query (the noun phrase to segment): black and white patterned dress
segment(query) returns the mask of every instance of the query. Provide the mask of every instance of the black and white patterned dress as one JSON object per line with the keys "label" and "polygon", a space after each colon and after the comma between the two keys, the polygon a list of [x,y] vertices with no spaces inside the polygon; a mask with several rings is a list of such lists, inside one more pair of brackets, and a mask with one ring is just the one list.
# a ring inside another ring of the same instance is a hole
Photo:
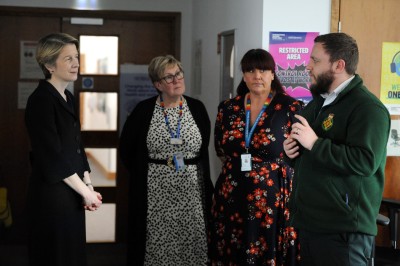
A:
{"label": "black and white patterned dress", "polygon": [[[148,202],[147,223],[146,244],[145,265],[197,265],[206,265],[207,259],[207,248],[205,222],[201,189],[202,185],[199,170],[196,165],[187,165],[184,171],[177,172],[166,165],[150,163],[148,173]],[[170,145],[170,134],[166,124],[161,106],[158,102],[156,103],[147,138],[147,146],[150,158],[165,160],[177,152],[183,152],[185,159],[195,158],[199,155],[202,139],[199,129],[194,120],[185,101],[184,100],[180,136],[183,141],[182,145]],[[179,115],[179,106],[174,108],[166,108],[171,129],[175,132]]]}

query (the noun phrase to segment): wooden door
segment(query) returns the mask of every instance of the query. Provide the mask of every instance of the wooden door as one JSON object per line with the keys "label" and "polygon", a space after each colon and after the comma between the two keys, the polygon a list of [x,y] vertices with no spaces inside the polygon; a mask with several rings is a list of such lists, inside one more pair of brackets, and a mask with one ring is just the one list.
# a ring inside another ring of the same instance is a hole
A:
{"label": "wooden door", "polygon": [[[123,19],[107,16],[103,16],[103,25],[79,25],[70,23],[70,18],[66,17],[63,18],[62,31],[67,33],[77,38],[82,35],[97,36],[118,36],[118,59],[119,65],[129,63],[144,65],[148,64],[153,57],[160,55],[173,54],[179,58],[179,54],[175,49],[175,36],[180,35],[175,30],[175,19],[169,20],[164,19],[138,20]],[[95,188],[103,195],[103,203],[108,203],[115,204],[117,213],[116,222],[116,235],[118,241],[124,241],[127,223],[128,181],[127,172],[121,164],[117,164],[116,183],[117,181],[117,187],[99,187]],[[119,75],[80,75],[74,87],[75,95],[85,92],[119,93],[119,89],[120,79]],[[96,130],[82,131],[82,137],[86,148],[118,148],[119,129],[124,125],[118,125],[117,129],[112,131],[106,130]],[[82,86],[82,77],[93,77],[94,82],[93,89],[84,89]],[[76,97],[78,100],[82,97]],[[81,102],[79,106],[83,106]]]}
{"label": "wooden door", "polygon": [[[13,244],[25,244],[27,223],[25,214],[26,196],[30,167],[28,154],[30,149],[29,142],[24,123],[24,108],[18,109],[18,82],[27,81],[37,84],[38,80],[32,80],[20,79],[20,41],[35,41],[52,32],[65,32],[77,37],[82,34],[95,35],[111,35],[119,37],[119,64],[125,63],[146,64],[155,56],[168,53],[180,58],[180,13],[169,12],[165,13],[156,12],[100,11],[57,9],[6,7],[0,6],[0,35],[2,40],[0,44],[0,78],[2,85],[0,92],[0,186],[5,185],[8,189],[8,193],[11,204],[13,219],[13,226],[6,231],[0,230],[0,243]],[[115,203],[117,207],[116,214],[116,242],[125,242],[127,226],[128,179],[127,173],[118,160],[116,176],[117,183],[116,187],[106,187],[98,189],[105,197],[105,203]],[[95,148],[112,147],[116,148],[118,144],[118,130],[114,131],[83,132],[85,146]],[[119,75],[114,76],[95,76],[93,91],[119,93]],[[71,25],[68,20],[72,17],[104,18],[104,26]],[[82,90],[82,77],[74,85],[75,96],[79,95]],[[79,104],[80,97],[75,97]]]}
{"label": "wooden door", "polygon": [[[332,8],[331,31],[338,32],[340,19],[341,31],[349,34],[356,39],[359,47],[360,59],[357,71],[363,79],[368,89],[372,92],[379,98],[380,94],[381,71],[382,61],[382,42],[400,42],[400,35],[397,25],[400,25],[400,17],[398,13],[400,9],[400,1],[396,0],[332,0]],[[400,157],[388,156],[385,172],[386,179],[383,197],[400,200]],[[377,245],[390,245],[388,231],[386,227],[378,238]],[[399,116],[392,116],[392,119],[399,119]],[[379,120],[376,125],[379,126]]]}

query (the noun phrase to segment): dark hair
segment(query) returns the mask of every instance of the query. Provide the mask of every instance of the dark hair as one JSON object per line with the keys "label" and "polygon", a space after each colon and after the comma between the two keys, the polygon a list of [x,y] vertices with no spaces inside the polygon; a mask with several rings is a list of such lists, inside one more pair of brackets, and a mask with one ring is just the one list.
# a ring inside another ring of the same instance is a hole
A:
{"label": "dark hair", "polygon": [[236,91],[237,93],[237,95],[241,95],[242,96],[246,94],[248,91],[249,93],[249,90],[243,78],[242,79],[238,86]]}
{"label": "dark hair", "polygon": [[327,54],[329,54],[331,63],[341,59],[345,61],[345,69],[348,74],[352,75],[356,73],[359,57],[359,53],[357,44],[355,39],[347,34],[343,33],[328,33],[330,34],[321,35],[317,36],[314,40],[315,43],[321,43]]}
{"label": "dark hair", "polygon": [[[243,57],[240,63],[241,69],[243,73],[256,69],[265,70],[270,70],[274,74],[274,78],[271,84],[271,90],[277,93],[284,93],[283,87],[275,73],[276,67],[275,61],[270,53],[263,49],[250,49]],[[249,90],[243,79],[237,88],[237,95],[245,95]]]}

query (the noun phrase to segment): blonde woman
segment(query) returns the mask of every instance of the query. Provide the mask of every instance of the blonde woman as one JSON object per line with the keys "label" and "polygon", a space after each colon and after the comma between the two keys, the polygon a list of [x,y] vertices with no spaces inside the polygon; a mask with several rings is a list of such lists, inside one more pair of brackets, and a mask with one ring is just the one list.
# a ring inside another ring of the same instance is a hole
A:
{"label": "blonde woman", "polygon": [[148,69],[150,78],[159,95],[140,102],[135,108],[127,119],[122,132],[120,142],[120,156],[130,175],[129,229],[128,244],[128,265],[154,265],[195,266],[206,265],[207,259],[206,222],[210,209],[212,185],[209,173],[209,165],[208,148],[210,133],[210,121],[203,103],[185,95],[184,71],[180,62],[171,55],[155,57],[150,63]]}
{"label": "blonde woman", "polygon": [[42,38],[38,44],[36,58],[45,76],[28,100],[25,115],[25,120],[30,139],[32,149],[31,154],[32,173],[30,177],[28,194],[29,236],[29,260],[31,266],[86,266],[86,258],[85,209],[91,211],[97,210],[102,202],[101,195],[94,191],[89,174],[90,170],[86,155],[81,141],[79,116],[75,110],[75,101],[73,96],[66,88],[69,83],[77,79],[79,64],[78,41],[71,36],[63,33],[53,33]]}

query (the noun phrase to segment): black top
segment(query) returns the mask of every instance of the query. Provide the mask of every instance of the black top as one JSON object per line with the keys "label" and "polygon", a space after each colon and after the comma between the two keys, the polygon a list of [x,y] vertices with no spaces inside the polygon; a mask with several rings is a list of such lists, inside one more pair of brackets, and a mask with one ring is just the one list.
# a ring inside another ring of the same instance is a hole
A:
{"label": "black top", "polygon": [[81,140],[80,129],[80,123],[75,112],[74,97],[69,91],[65,91],[68,103],[49,82],[42,80],[36,89],[28,99],[25,115],[25,120],[30,139],[32,149],[31,156],[32,173],[30,179],[28,194],[29,244],[29,252],[31,265],[75,265],[86,265],[85,248],[86,243],[85,226],[85,214],[81,196],[65,183],[64,179],[76,173],[82,177],[84,172],[90,170]]}

